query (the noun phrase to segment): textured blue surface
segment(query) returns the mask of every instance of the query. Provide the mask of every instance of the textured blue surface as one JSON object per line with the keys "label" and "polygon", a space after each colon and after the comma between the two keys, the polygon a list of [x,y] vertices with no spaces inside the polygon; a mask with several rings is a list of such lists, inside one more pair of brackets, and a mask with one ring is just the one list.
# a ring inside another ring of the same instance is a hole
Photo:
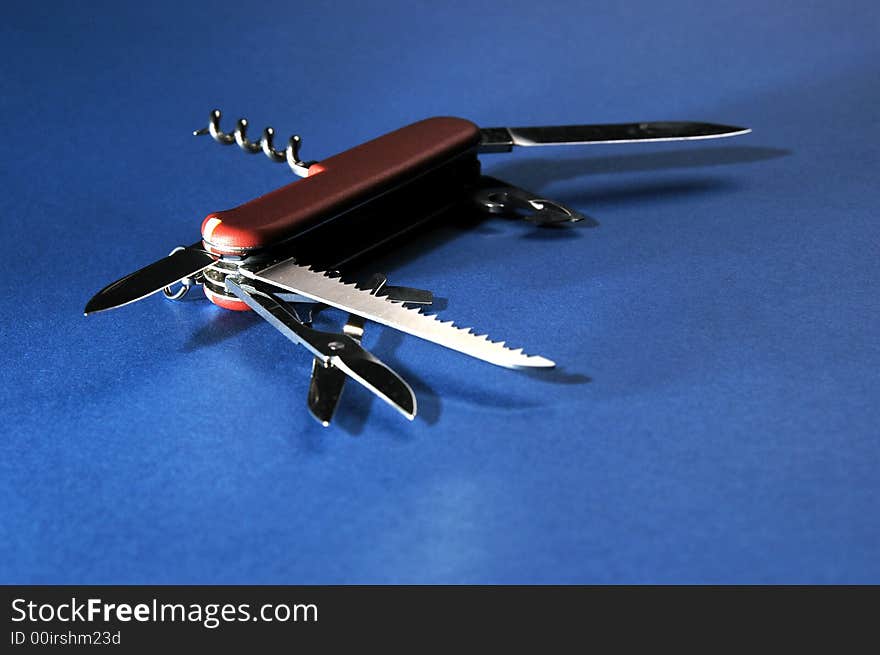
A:
{"label": "textured blue surface", "polygon": [[[62,3],[8,7],[0,27],[2,148],[0,219],[5,253],[0,481],[0,582],[45,583],[656,582],[880,582],[880,247],[878,170],[880,15],[876,2],[750,2],[661,2],[277,3],[241,11],[233,3]],[[483,157],[488,172],[573,205],[597,219],[600,227],[549,233],[503,220],[438,232],[430,246],[377,263],[395,282],[432,289],[449,302],[444,314],[559,361],[560,372],[532,376],[501,370],[373,326],[365,342],[416,387],[422,413],[411,425],[360,389],[348,388],[335,429],[322,430],[305,411],[309,357],[252,316],[225,312],[203,301],[175,304],[156,298],[87,319],[80,312],[89,295],[109,281],[196,239],[201,218],[290,181],[288,170],[188,135],[214,107],[305,137],[304,156],[319,159],[427,115],[460,115],[486,125],[693,119],[751,126],[753,135],[720,142],[568,148]]]}

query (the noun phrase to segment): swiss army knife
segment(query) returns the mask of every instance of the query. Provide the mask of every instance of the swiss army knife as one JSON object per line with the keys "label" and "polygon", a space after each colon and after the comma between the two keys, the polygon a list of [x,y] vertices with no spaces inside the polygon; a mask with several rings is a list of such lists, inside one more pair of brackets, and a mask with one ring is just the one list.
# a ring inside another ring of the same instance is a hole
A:
{"label": "swiss army knife", "polygon": [[[344,282],[339,270],[366,253],[451,210],[467,208],[522,218],[544,227],[580,221],[585,217],[571,208],[481,174],[478,154],[508,152],[519,146],[666,141],[704,139],[746,134],[749,129],[696,122],[672,122],[508,128],[480,128],[465,118],[433,117],[408,125],[319,162],[300,160],[301,137],[293,136],[284,150],[275,149],[272,128],[267,128],[257,142],[247,138],[247,121],[241,118],[231,134],[220,130],[220,110],[212,111],[208,126],[194,134],[210,134],[219,144],[236,144],[248,153],[262,152],[273,161],[287,164],[301,179],[232,209],[210,213],[202,220],[201,239],[103,288],[86,304],[85,315],[121,306],[161,291],[174,300],[199,284],[211,303],[228,310],[253,310],[292,341],[305,347],[314,355],[308,398],[309,411],[326,427],[334,415],[346,378],[352,378],[411,420],[416,416],[417,400],[409,384],[360,344],[365,321],[373,321],[498,366],[513,368],[548,368],[556,365],[550,359],[516,350],[420,310],[433,301],[431,292],[388,284],[380,273],[364,283]],[[325,306],[348,312],[349,319],[340,333],[320,331],[312,327],[312,314]]]}

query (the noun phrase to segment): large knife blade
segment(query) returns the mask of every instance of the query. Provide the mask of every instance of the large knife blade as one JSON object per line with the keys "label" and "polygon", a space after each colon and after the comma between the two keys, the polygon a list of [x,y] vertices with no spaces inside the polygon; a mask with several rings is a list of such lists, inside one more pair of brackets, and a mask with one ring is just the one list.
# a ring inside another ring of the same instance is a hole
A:
{"label": "large knife blade", "polygon": [[514,146],[536,146],[650,142],[707,139],[734,136],[749,133],[750,129],[746,128],[699,122],[651,122],[612,124],[520,127],[481,128],[480,153],[510,152]]}
{"label": "large knife blade", "polygon": [[89,300],[84,310],[85,315],[125,305],[143,298],[188,277],[194,276],[214,264],[217,258],[204,250],[200,241],[195,244],[182,248],[163,258],[106,286]]}
{"label": "large knife blade", "polygon": [[291,258],[261,270],[256,273],[242,270],[242,274],[379,323],[502,367],[515,368],[553,367],[556,363],[541,356],[527,355],[520,349],[513,350],[505,346],[503,342],[491,342],[486,335],[476,335],[471,330],[456,327],[452,321],[442,322],[437,316],[422,314],[418,308],[406,308],[402,303],[375,296],[369,291],[358,288],[354,283],[342,283],[340,279],[298,264]]}

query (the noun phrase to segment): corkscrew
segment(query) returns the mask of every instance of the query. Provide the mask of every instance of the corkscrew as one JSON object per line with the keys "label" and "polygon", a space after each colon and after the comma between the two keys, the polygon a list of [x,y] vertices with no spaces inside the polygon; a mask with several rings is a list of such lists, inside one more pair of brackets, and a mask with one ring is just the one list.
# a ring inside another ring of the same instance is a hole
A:
{"label": "corkscrew", "polygon": [[277,150],[274,146],[274,130],[271,126],[265,128],[259,141],[250,141],[247,136],[248,122],[246,118],[241,118],[237,121],[236,126],[232,133],[226,133],[220,127],[221,113],[220,109],[213,109],[209,116],[209,123],[207,127],[194,131],[192,135],[199,136],[209,134],[216,142],[222,145],[230,145],[235,143],[245,152],[252,155],[262,151],[272,161],[278,163],[286,162],[294,173],[301,177],[307,177],[309,167],[318,162],[310,161],[302,161],[299,156],[299,152],[302,140],[300,136],[295,134],[290,137],[287,147],[283,150]]}

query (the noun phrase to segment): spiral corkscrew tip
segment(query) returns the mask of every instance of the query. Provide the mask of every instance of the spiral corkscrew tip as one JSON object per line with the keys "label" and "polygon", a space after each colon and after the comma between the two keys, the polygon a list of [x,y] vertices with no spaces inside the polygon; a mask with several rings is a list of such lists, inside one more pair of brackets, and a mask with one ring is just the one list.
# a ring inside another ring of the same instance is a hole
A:
{"label": "spiral corkscrew tip", "polygon": [[208,126],[192,132],[194,136],[210,135],[214,140],[222,145],[230,145],[235,142],[245,153],[254,154],[262,151],[271,162],[282,163],[286,162],[294,173],[302,177],[307,177],[309,167],[316,162],[307,162],[300,159],[299,155],[302,139],[298,134],[290,137],[287,147],[283,150],[276,149],[274,145],[275,130],[269,126],[264,129],[259,141],[252,141],[247,137],[248,123],[247,118],[240,118],[231,134],[224,132],[220,126],[221,112],[218,108],[210,112]]}

